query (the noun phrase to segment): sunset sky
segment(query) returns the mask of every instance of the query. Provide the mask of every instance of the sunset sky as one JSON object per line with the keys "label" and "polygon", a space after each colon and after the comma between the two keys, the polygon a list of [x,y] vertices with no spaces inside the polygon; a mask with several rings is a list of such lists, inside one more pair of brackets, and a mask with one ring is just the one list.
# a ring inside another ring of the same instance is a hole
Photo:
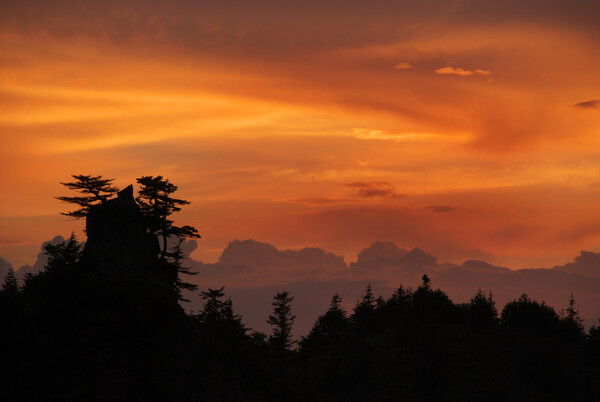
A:
{"label": "sunset sky", "polygon": [[69,181],[71,174],[102,174],[123,189],[141,175],[163,175],[179,186],[178,196],[193,202],[175,217],[177,223],[196,226],[202,236],[193,258],[214,263],[231,239],[257,239],[284,248],[320,247],[354,261],[358,252],[376,240],[392,241],[402,248],[419,247],[450,263],[476,258],[514,268],[550,266],[571,261],[582,249],[600,252],[600,1],[348,1],[3,1],[0,5],[0,255],[17,267],[34,262],[42,242],[73,231],[83,240],[82,221],[69,221],[58,213],[70,208],[52,197],[69,194],[60,182]]}

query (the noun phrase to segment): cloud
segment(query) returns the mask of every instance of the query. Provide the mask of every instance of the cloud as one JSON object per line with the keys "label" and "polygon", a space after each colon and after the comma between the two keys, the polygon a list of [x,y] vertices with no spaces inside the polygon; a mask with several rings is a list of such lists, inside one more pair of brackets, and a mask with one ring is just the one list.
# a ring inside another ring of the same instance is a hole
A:
{"label": "cloud", "polygon": [[21,242],[17,240],[7,239],[0,238],[0,244],[16,244]]}
{"label": "cloud", "polygon": [[427,208],[435,212],[441,213],[446,212],[448,212],[456,210],[456,208],[446,205],[430,205],[432,206],[428,206]]}
{"label": "cloud", "polygon": [[572,105],[574,107],[585,109],[600,109],[600,100],[590,100],[588,101],[582,102]]}
{"label": "cloud", "polygon": [[562,266],[557,266],[553,268],[555,270],[592,276],[600,277],[600,253],[591,252],[582,250],[579,256],[576,257],[574,261],[566,264]]}
{"label": "cloud", "polygon": [[448,74],[452,74],[462,76],[469,76],[473,75],[473,71],[465,70],[461,68],[445,67],[435,70],[435,73],[444,75]]}
{"label": "cloud", "polygon": [[410,63],[408,62],[403,62],[396,64],[394,67],[394,69],[399,70],[411,69],[415,67]]}
{"label": "cloud", "polygon": [[257,270],[264,269],[285,269],[303,267],[326,267],[345,268],[346,265],[343,258],[332,253],[328,253],[319,248],[310,247],[297,250],[279,250],[271,244],[256,241],[251,239],[242,241],[238,240],[231,241],[223,252],[219,259],[219,263],[225,265],[243,265]]}
{"label": "cloud", "polygon": [[387,267],[395,267],[400,268],[407,272],[423,271],[427,267],[432,267],[438,265],[436,257],[418,248],[408,251],[406,249],[400,248],[392,242],[382,242],[378,241],[373,244],[359,253],[357,262],[349,264],[352,269],[372,270],[378,270]]}
{"label": "cloud", "polygon": [[359,252],[358,257],[357,264],[361,264],[373,259],[380,258],[400,259],[406,256],[407,252],[404,248],[399,248],[395,243],[388,241],[383,242],[381,241],[376,241],[366,248]]}
{"label": "cloud", "polygon": [[493,73],[492,72],[488,70],[476,69],[474,70],[475,74],[477,74],[485,76],[489,76]]}
{"label": "cloud", "polygon": [[344,185],[357,189],[350,194],[351,197],[356,198],[402,198],[408,196],[405,194],[397,193],[394,188],[390,183],[381,181],[373,181],[371,182],[355,182],[347,183]]}
{"label": "cloud", "polygon": [[484,76],[489,77],[492,73],[491,71],[487,70],[480,69],[476,69],[472,71],[463,69],[463,68],[444,67],[436,70],[435,69],[435,73],[445,75],[450,74],[462,76],[470,76],[475,74]]}

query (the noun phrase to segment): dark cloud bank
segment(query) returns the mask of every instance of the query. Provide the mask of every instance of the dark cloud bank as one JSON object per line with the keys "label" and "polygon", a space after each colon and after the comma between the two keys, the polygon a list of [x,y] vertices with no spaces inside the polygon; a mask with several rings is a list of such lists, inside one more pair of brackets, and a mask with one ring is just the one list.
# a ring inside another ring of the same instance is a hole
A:
{"label": "dark cloud bank", "polygon": [[[318,248],[305,248],[298,250],[280,250],[272,245],[252,240],[233,240],[225,249],[217,263],[205,263],[187,258],[184,263],[199,274],[188,278],[202,289],[225,287],[225,292],[231,296],[235,310],[244,316],[244,321],[254,329],[268,332],[267,317],[271,309],[272,296],[278,291],[287,290],[295,296],[294,307],[297,317],[295,335],[306,334],[317,317],[325,311],[332,295],[337,292],[344,298],[344,306],[349,311],[363,294],[367,284],[371,283],[376,294],[387,297],[401,285],[416,288],[426,272],[435,288],[441,288],[456,302],[466,302],[480,289],[492,292],[499,308],[524,293],[535,299],[545,301],[559,312],[567,306],[569,296],[572,292],[587,327],[596,323],[600,316],[600,253],[582,251],[572,262],[551,268],[522,269],[514,270],[477,260],[469,260],[459,265],[439,262],[436,257],[418,248],[406,250],[391,242],[376,242],[359,252],[357,261],[347,264],[342,257]],[[38,272],[48,260],[41,251],[34,266],[26,265],[17,270],[17,275],[22,278],[26,272]],[[199,310],[203,304],[197,295],[190,295],[191,302],[185,306],[190,310]],[[189,255],[197,246],[194,240],[184,243],[184,251]],[[10,264],[0,257],[0,274],[4,276]],[[58,235],[52,241],[44,243],[57,243],[65,239]]]}

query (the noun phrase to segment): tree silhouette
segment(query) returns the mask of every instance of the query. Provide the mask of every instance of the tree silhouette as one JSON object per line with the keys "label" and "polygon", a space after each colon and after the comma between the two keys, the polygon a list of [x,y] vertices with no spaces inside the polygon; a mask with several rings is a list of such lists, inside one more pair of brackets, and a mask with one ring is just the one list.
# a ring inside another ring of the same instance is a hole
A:
{"label": "tree silhouette", "polygon": [[179,227],[173,225],[173,221],[169,219],[172,214],[181,210],[181,206],[190,204],[190,201],[174,198],[171,195],[179,188],[161,176],[143,176],[136,179],[140,186],[136,200],[140,206],[142,212],[146,218],[149,231],[158,235],[162,238],[161,258],[168,257],[168,246],[167,242],[170,236],[174,236],[180,238],[201,238],[197,230],[191,226],[185,226]]}
{"label": "tree silhouette", "polygon": [[[197,291],[197,285],[183,281],[179,274],[192,275],[196,274],[180,264],[183,258],[181,244],[185,238],[200,238],[197,229],[189,225],[175,226],[173,221],[169,218],[173,213],[181,210],[181,206],[190,204],[188,200],[178,199],[170,196],[179,188],[167,180],[160,176],[143,176],[136,179],[141,186],[136,199],[145,218],[148,231],[157,235],[162,239],[161,259],[176,268],[177,276],[175,284],[179,299],[186,301],[182,296],[182,290]],[[168,246],[168,238],[176,238],[176,243],[169,251]]]}
{"label": "tree silhouette", "polygon": [[241,320],[240,316],[233,313],[231,297],[224,301],[220,300],[225,296],[224,291],[224,286],[219,289],[213,289],[209,288],[208,291],[200,293],[201,299],[205,301],[203,309],[197,317],[204,322],[216,322],[229,321],[241,324]]}
{"label": "tree silhouette", "polygon": [[2,285],[2,289],[5,293],[9,293],[14,294],[18,293],[19,289],[18,283],[13,269],[11,265],[8,271],[4,278],[4,281]]}
{"label": "tree silhouette", "polygon": [[491,292],[487,296],[480,288],[475,295],[466,306],[467,318],[470,324],[478,331],[483,331],[491,328],[496,325],[498,319],[498,315]]}
{"label": "tree silhouette", "polygon": [[60,269],[71,266],[79,260],[81,256],[81,252],[82,244],[77,242],[76,236],[73,232],[69,239],[61,243],[55,245],[51,244],[47,244],[44,249],[46,254],[48,255],[48,262],[45,267],[47,271]]}
{"label": "tree silhouette", "polygon": [[273,333],[270,338],[270,342],[275,345],[278,350],[282,352],[289,351],[294,342],[292,340],[291,329],[296,317],[297,316],[291,314],[291,302],[295,299],[286,291],[284,291],[275,295],[272,305],[274,308],[273,315],[269,315],[268,323],[273,326]]}
{"label": "tree silhouette", "polygon": [[72,190],[80,192],[85,195],[72,197],[65,196],[55,197],[58,200],[78,205],[80,209],[60,214],[77,219],[80,219],[87,216],[90,206],[106,202],[108,198],[118,192],[118,188],[112,186],[113,179],[104,179],[101,175],[97,176],[85,175],[71,175],[76,180],[72,182],[61,182],[61,184]]}
{"label": "tree silhouette", "polygon": [[581,318],[578,310],[575,306],[575,301],[572,292],[569,298],[569,304],[565,312],[566,313],[561,319],[561,326],[563,327],[563,331],[566,336],[571,339],[575,339],[582,338],[584,334],[583,320]]}
{"label": "tree silhouette", "polygon": [[365,293],[361,299],[357,303],[353,311],[351,318],[354,325],[358,328],[359,332],[369,331],[374,328],[374,314],[376,306],[376,302],[370,282],[366,288]]}
{"label": "tree silhouette", "polygon": [[559,327],[559,318],[554,309],[544,303],[539,303],[535,300],[531,300],[524,292],[518,300],[514,300],[506,304],[501,313],[501,320],[504,327],[510,329],[520,331],[526,331],[543,335],[552,335],[556,333]]}
{"label": "tree silhouette", "polygon": [[341,307],[342,298],[336,293],[332,298],[328,311],[323,315],[319,316],[310,333],[307,339],[312,338],[326,339],[330,342],[334,342],[340,339],[348,324],[348,320],[345,312]]}

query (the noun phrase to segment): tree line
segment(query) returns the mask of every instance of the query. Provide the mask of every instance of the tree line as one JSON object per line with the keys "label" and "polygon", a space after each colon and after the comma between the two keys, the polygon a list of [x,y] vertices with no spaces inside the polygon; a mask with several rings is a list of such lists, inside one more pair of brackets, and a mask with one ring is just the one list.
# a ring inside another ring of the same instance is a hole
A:
{"label": "tree line", "polygon": [[[180,305],[183,289],[198,291],[167,275],[132,276],[126,271],[114,274],[88,269],[89,262],[81,258],[82,246],[73,236],[62,244],[47,246],[48,263],[40,274],[28,275],[21,286],[10,269],[0,289],[0,339],[3,370],[2,383],[3,400],[252,401],[369,401],[492,400],[552,401],[597,400],[600,389],[600,327],[592,326],[586,334],[572,294],[563,313],[524,294],[498,311],[491,292],[477,291],[468,303],[454,303],[442,290],[434,288],[426,274],[416,289],[400,287],[388,298],[376,297],[370,285],[351,311],[344,311],[342,296],[334,294],[326,311],[318,317],[309,333],[299,339],[292,339],[294,297],[284,290],[273,296],[272,313],[264,319],[273,327],[270,335],[248,329],[223,288],[200,291],[203,307],[197,314],[186,313]],[[141,187],[137,197],[146,230],[161,240],[151,259],[133,254],[125,261],[158,261],[158,268],[177,267],[177,273],[183,273],[180,243],[165,241],[199,235],[193,226],[176,227],[170,216],[188,202],[171,196],[178,189],[161,176],[146,176],[137,180]],[[79,207],[65,215],[79,219],[87,217],[96,205],[106,204],[117,192],[110,181],[98,176],[73,176],[76,181],[62,184],[81,192],[81,196],[62,199]]]}

